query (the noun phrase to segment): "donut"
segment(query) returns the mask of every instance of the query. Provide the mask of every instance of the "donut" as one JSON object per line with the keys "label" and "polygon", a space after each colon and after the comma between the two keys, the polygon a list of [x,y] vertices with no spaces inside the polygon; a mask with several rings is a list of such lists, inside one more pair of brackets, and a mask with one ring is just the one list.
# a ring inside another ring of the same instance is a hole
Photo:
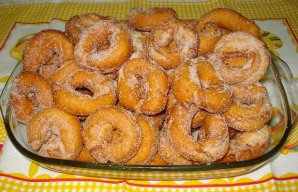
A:
{"label": "donut", "polygon": [[55,105],[59,107],[72,114],[82,116],[88,116],[100,107],[104,106],[113,105],[116,103],[116,94],[114,86],[112,82],[108,80],[103,75],[98,72],[92,72],[84,70],[78,70],[67,77],[64,81],[53,86],[53,93],[54,101]]}
{"label": "donut", "polygon": [[150,165],[168,165],[168,163],[162,159],[158,153],[157,152],[150,163]]}
{"label": "donut", "polygon": [[138,165],[146,165],[150,163],[157,152],[159,140],[159,127],[155,126],[154,122],[145,116],[143,115],[135,115],[138,124],[141,129],[143,136],[140,147],[137,153],[132,158],[128,160],[125,164]]}
{"label": "donut", "polygon": [[166,70],[175,68],[182,63],[188,61],[188,60],[197,56],[198,39],[196,33],[185,25],[182,21],[177,20],[173,20],[169,22],[159,25],[155,29],[151,31],[146,44],[147,54],[150,59],[151,60],[161,66]]}
{"label": "donut", "polygon": [[260,83],[252,85],[243,87],[234,87],[233,89],[234,101],[230,108],[222,114],[226,117],[225,118],[228,125],[233,128],[240,131],[247,131],[251,132],[261,128],[271,119],[272,111],[272,107],[268,99],[266,88]]}
{"label": "donut", "polygon": [[270,143],[270,128],[266,125],[263,127],[253,132],[238,132],[230,141],[229,149],[223,158],[218,161],[219,162],[235,162],[253,159],[264,154],[268,148]]}
{"label": "donut", "polygon": [[28,143],[34,150],[38,150],[38,154],[42,156],[60,159],[73,160],[78,156],[81,151],[83,146],[83,142],[81,128],[79,120],[75,117],[55,107],[51,107],[43,110],[38,113],[32,118],[28,124],[27,128]]}
{"label": "donut", "polygon": [[168,78],[166,73],[162,68],[158,67],[143,59],[137,58],[139,59],[133,59],[126,63],[121,69],[119,73],[117,84],[117,88],[118,98],[121,105],[130,110],[138,113],[142,113],[148,115],[154,115],[159,113],[164,110],[167,102],[167,95],[169,88]]}
{"label": "donut", "polygon": [[[192,120],[191,125],[192,128],[196,128],[200,126],[201,126],[202,123],[204,118],[208,113],[207,111],[203,110],[198,110],[198,111],[194,116]],[[166,108],[166,111],[170,111],[171,109],[171,108],[175,107],[175,106],[177,103],[178,102],[176,98],[175,97],[175,96],[171,90],[170,93],[168,95],[168,100]]]}
{"label": "donut", "polygon": [[16,119],[21,122],[27,124],[29,121],[35,114],[44,109],[50,107],[54,105],[53,99],[52,88],[50,84],[39,74],[27,71],[28,72],[21,72],[14,80],[10,94],[10,101],[13,113]]}
{"label": "donut", "polygon": [[79,157],[76,157],[75,161],[89,162],[96,163],[96,160],[89,154],[88,150],[84,147],[83,146],[82,150],[78,156]]}
{"label": "donut", "polygon": [[[184,105],[187,106],[194,104],[207,111],[213,113],[221,113],[225,111],[229,108],[232,103],[232,95],[228,88],[218,79],[214,70],[211,70],[205,73],[205,69],[212,69],[206,61],[202,60],[193,60],[193,61],[186,63],[182,65],[177,68],[176,75],[172,84],[172,89],[175,96],[178,101]],[[202,83],[199,74],[208,75],[208,77],[202,77],[203,80]],[[198,73],[199,69],[202,71]]]}
{"label": "donut", "polygon": [[183,157],[189,160],[198,162],[203,163],[208,162],[212,162],[222,158],[228,150],[229,144],[229,140],[228,127],[226,123],[223,115],[217,114],[207,114],[204,119],[202,124],[201,130],[201,135],[199,140],[194,140],[190,134],[191,124],[191,120],[196,112],[197,111],[196,107],[192,106],[188,108],[178,104],[169,112],[169,116],[166,123],[165,132],[166,133],[170,143],[171,143],[176,151]]}
{"label": "donut", "polygon": [[239,84],[243,86],[253,84],[257,82],[262,79],[269,66],[270,62],[270,54],[264,43],[260,40],[252,35],[248,33],[242,32],[233,32],[222,37],[216,44],[214,48],[213,53],[209,55],[208,60],[215,68],[219,77],[225,82],[229,84]]}
{"label": "donut", "polygon": [[221,37],[221,36],[229,33],[229,31],[221,28],[216,24],[212,23],[208,23],[199,31],[198,32],[199,43],[198,46],[198,55],[203,55],[213,51],[214,47],[217,42]]}
{"label": "donut", "polygon": [[170,8],[161,8],[155,7],[149,9],[135,8],[130,10],[127,17],[128,23],[134,28],[138,30],[145,31],[150,31],[154,29],[157,26],[164,23],[170,21],[168,20],[176,19],[177,17],[176,11]]}
{"label": "donut", "polygon": [[66,33],[69,37],[75,46],[77,43],[82,32],[83,31],[89,27],[93,25],[97,22],[103,20],[111,20],[116,21],[116,19],[112,17],[104,16],[94,13],[87,13],[89,14],[77,15],[73,16],[66,22],[65,27]]}
{"label": "donut", "polygon": [[197,24],[197,30],[200,31],[204,28],[206,24],[210,23],[214,23],[221,27],[222,28],[227,29],[234,32],[235,31],[240,31],[249,33],[256,37],[260,36],[260,30],[258,26],[256,25],[254,21],[250,20],[234,10],[226,8],[218,8],[206,13],[199,18]]}
{"label": "donut", "polygon": [[59,68],[56,72],[51,75],[49,80],[52,84],[56,84],[60,82],[62,82],[70,75],[78,70],[82,69],[76,64],[77,63],[73,60],[71,60],[66,62],[65,61],[64,65]]}
{"label": "donut", "polygon": [[51,29],[47,29],[37,33],[34,37],[29,40],[24,49],[22,59],[24,67],[24,71],[38,72],[44,77],[48,79],[52,74],[56,72],[58,68],[62,66],[66,61],[75,59],[73,54],[74,48],[71,41],[63,32],[56,30]]}
{"label": "donut", "polygon": [[189,160],[183,157],[177,152],[169,141],[166,134],[163,129],[160,133],[160,141],[158,151],[158,153],[162,160],[163,160],[168,163],[166,164],[173,165],[189,165],[193,164],[192,161]]}
{"label": "donut", "polygon": [[91,155],[94,158],[100,163],[105,163],[109,162],[122,164],[132,158],[139,150],[142,139],[142,131],[132,114],[128,111],[118,107],[112,106],[107,107],[103,107],[99,109],[91,115],[87,117],[83,130],[83,135],[85,146],[88,151]]}
{"label": "donut", "polygon": [[130,37],[128,33],[121,25],[116,22],[107,20],[102,20],[83,31],[75,47],[74,53],[76,61],[80,67],[85,68],[91,70],[98,70],[104,73],[111,73],[118,70],[124,62],[125,62],[129,59],[132,51],[131,41]]}

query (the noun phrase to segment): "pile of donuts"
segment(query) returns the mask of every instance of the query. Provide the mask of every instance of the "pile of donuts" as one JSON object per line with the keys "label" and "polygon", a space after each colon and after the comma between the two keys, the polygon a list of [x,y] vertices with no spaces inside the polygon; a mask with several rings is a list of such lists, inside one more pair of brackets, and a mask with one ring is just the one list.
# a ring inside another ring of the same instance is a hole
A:
{"label": "pile of donuts", "polygon": [[213,10],[196,19],[187,20],[178,18],[176,12],[170,8],[154,8],[146,9],[136,8],[129,11],[127,20],[119,21],[114,18],[93,13],[71,17],[65,24],[66,32],[50,29],[41,31],[29,40],[23,51],[23,71],[15,78],[10,94],[12,110],[16,119],[26,125],[29,145],[41,156],[61,159],[92,162],[136,165],[186,165],[215,162],[230,162],[248,160],[264,154],[270,145],[270,132],[267,124],[271,117],[272,109],[266,89],[260,82],[270,65],[270,54],[264,43],[259,39],[260,29],[255,23],[234,10],[222,8]]}

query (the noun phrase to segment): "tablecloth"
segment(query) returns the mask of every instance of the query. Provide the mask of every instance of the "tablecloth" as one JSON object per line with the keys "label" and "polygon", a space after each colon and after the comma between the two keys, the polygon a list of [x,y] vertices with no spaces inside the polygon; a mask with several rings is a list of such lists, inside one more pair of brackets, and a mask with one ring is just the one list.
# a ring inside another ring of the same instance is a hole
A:
{"label": "tablecloth", "polygon": [[[125,19],[128,11],[134,7],[173,7],[180,18],[197,18],[204,13],[218,7],[225,7],[234,9],[251,19],[255,19],[262,30],[270,33],[263,33],[263,39],[271,50],[285,60],[294,74],[295,78],[298,79],[298,47],[297,43],[298,25],[298,2],[289,0],[257,1],[231,0],[223,1],[217,0],[196,2],[174,1],[148,1],[142,0],[128,1],[124,0],[111,3],[107,2],[88,2],[80,3],[76,2],[42,3],[18,3],[10,1],[0,4],[0,90],[2,89],[8,77],[15,65],[21,58],[22,50],[26,41],[35,33],[43,29],[52,28],[64,30],[64,22],[71,16],[84,13],[95,12],[105,15],[111,15],[120,20]],[[0,119],[0,191],[70,191],[76,189],[83,191],[195,191],[199,190],[206,191],[298,191],[298,126],[293,130],[287,142],[278,155],[273,161],[257,170],[247,174],[230,178],[202,180],[172,181],[150,181],[101,178],[95,178],[57,173],[43,168],[23,157],[12,145],[6,135],[3,121]],[[291,103],[293,109],[297,111],[298,101],[294,99]]]}

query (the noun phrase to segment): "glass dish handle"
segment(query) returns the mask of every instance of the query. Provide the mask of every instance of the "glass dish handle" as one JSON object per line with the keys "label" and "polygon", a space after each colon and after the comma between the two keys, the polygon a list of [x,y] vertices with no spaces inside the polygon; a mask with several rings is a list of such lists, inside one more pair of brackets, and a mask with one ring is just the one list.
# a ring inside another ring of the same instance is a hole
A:
{"label": "glass dish handle", "polygon": [[293,74],[290,68],[287,64],[287,63],[277,56],[275,54],[271,53],[272,63],[278,71],[279,77],[285,89],[286,94],[290,107],[292,119],[292,123],[296,122],[294,123],[296,124],[298,120],[297,114],[298,108],[298,104],[295,102],[298,102],[298,80],[295,79]]}

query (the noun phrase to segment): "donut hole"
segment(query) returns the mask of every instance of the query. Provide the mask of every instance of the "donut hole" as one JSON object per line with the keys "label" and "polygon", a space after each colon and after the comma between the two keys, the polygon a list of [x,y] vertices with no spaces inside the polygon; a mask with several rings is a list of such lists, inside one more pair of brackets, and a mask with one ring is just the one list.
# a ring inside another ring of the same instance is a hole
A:
{"label": "donut hole", "polygon": [[98,45],[99,46],[95,49],[98,51],[103,51],[109,49],[111,45],[109,41],[106,41]]}
{"label": "donut hole", "polygon": [[102,125],[101,130],[101,134],[105,140],[106,142],[111,143],[115,143],[119,142],[121,138],[121,134],[120,130],[116,127],[115,127],[111,124],[107,123],[107,124]]}
{"label": "donut hole", "polygon": [[94,93],[92,92],[93,91],[88,88],[89,87],[82,86],[78,86],[80,87],[76,87],[75,90],[75,91],[80,93],[81,94],[88,95],[92,97],[94,96]]}
{"label": "donut hole", "polygon": [[237,52],[235,53],[228,53],[224,54],[223,60],[224,64],[228,66],[229,67],[246,67],[244,66],[250,67],[252,62],[253,56],[252,54],[248,54]]}

